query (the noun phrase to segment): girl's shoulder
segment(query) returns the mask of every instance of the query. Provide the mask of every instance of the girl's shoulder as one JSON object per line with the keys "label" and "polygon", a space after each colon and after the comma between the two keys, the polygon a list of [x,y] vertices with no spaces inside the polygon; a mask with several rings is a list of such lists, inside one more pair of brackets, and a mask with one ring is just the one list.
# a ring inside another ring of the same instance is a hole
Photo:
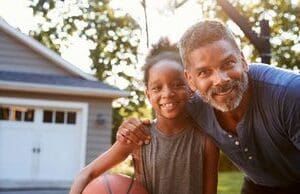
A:
{"label": "girl's shoulder", "polygon": [[203,129],[190,115],[186,115],[187,118],[189,122],[190,128],[195,131],[195,132],[200,134],[201,135],[205,135],[205,133]]}

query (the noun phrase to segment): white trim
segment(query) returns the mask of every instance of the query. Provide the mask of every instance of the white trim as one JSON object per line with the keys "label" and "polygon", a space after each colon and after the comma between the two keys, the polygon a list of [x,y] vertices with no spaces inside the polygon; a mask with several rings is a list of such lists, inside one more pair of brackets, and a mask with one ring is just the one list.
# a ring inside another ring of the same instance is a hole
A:
{"label": "white trim", "polygon": [[63,59],[62,57],[57,54],[53,51],[49,49],[45,46],[41,44],[41,43],[30,37],[15,29],[2,19],[0,17],[0,29],[2,29],[7,33],[11,35],[31,48],[42,55],[68,71],[83,78],[96,81],[97,79],[91,75],[88,74],[84,72],[72,64]]}
{"label": "white trim", "polygon": [[116,98],[129,96],[129,92],[117,90],[103,89],[99,88],[87,88],[81,87],[65,86],[61,86],[45,84],[27,83],[21,82],[5,81],[1,81],[0,79],[0,89],[10,90],[25,91],[44,93],[65,94],[71,95],[88,96],[94,96],[103,97]]}
{"label": "white trim", "polygon": [[82,126],[85,128],[82,130],[81,137],[82,137],[81,141],[83,142],[81,148],[80,155],[81,153],[80,162],[80,168],[79,170],[86,166],[86,154],[87,138],[87,134],[88,118],[88,104],[86,104],[86,107],[82,109]]}
{"label": "white trim", "polygon": [[71,101],[73,102],[65,101],[48,100],[34,99],[15,98],[5,97],[0,97],[0,100],[1,104],[18,105],[24,105],[34,107],[48,107],[65,108],[80,109],[82,112],[82,126],[80,127],[82,130],[81,137],[81,141],[80,160],[80,166],[82,169],[85,165],[86,147],[87,124],[88,118],[88,103],[82,102],[77,102]]}

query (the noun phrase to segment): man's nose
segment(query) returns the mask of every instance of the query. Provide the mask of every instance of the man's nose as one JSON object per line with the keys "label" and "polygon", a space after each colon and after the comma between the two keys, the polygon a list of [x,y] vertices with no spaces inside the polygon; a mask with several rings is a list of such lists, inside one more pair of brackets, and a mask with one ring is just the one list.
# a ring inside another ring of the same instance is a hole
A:
{"label": "man's nose", "polygon": [[226,72],[218,71],[219,72],[215,72],[213,79],[214,79],[213,82],[214,80],[214,85],[219,85],[225,83],[223,82],[227,82],[231,79],[230,78]]}

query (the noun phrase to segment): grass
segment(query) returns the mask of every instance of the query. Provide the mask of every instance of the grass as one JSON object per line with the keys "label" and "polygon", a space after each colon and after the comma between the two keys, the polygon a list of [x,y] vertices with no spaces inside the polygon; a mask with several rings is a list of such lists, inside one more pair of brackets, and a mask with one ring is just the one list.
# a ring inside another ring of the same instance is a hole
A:
{"label": "grass", "polygon": [[[219,172],[218,183],[218,194],[240,194],[240,190],[242,185],[243,179],[243,174],[237,171],[227,171],[225,172]],[[118,173],[125,174],[131,176],[133,175],[134,171],[132,164],[131,158],[129,157],[123,162],[112,169],[109,171],[112,173]]]}
{"label": "grass", "polygon": [[218,194],[239,194],[240,192],[243,181],[243,174],[237,171],[230,171],[228,172],[220,172],[219,175],[218,180],[219,178],[218,185]]}

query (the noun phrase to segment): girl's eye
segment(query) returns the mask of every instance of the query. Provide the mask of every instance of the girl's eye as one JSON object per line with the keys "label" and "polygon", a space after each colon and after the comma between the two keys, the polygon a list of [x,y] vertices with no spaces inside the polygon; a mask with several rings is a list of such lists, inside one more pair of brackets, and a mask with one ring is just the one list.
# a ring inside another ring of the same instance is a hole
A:
{"label": "girl's eye", "polygon": [[160,89],[160,87],[153,87],[150,89],[154,92],[158,92]]}

